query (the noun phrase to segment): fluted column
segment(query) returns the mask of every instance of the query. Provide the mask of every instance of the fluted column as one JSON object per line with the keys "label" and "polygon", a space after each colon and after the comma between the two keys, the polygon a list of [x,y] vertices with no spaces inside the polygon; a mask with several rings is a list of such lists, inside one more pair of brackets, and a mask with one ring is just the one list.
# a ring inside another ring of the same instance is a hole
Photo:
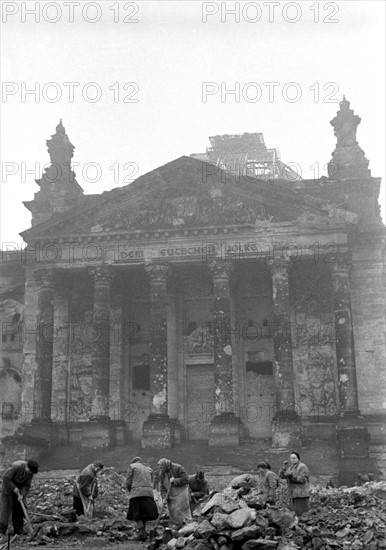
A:
{"label": "fluted column", "polygon": [[300,442],[300,420],[296,413],[295,403],[293,357],[292,353],[291,322],[290,286],[289,279],[290,257],[281,257],[276,259],[268,261],[272,276],[273,318],[274,377],[276,397],[276,411],[273,424],[273,447],[282,447],[297,446]]}
{"label": "fluted column", "polygon": [[102,266],[91,267],[90,272],[93,280],[94,288],[93,319],[93,329],[92,344],[93,348],[92,357],[92,399],[91,418],[108,418],[109,414],[109,371],[110,349],[110,290],[111,272],[109,266]]}
{"label": "fluted column", "polygon": [[59,422],[67,421],[68,402],[70,398],[68,394],[69,378],[69,345],[70,335],[69,312],[69,290],[65,287],[61,286],[55,290],[54,301],[54,311],[53,315],[54,321],[53,363],[52,374],[52,403],[51,410],[52,420]]}
{"label": "fluted column", "polygon": [[168,368],[167,337],[167,308],[168,304],[167,289],[167,280],[169,269],[168,265],[153,263],[145,267],[150,283],[150,313],[151,333],[149,350],[151,379],[151,388],[152,396],[151,413],[143,425],[142,447],[170,448],[174,440],[173,428],[168,415]]}
{"label": "fluted column", "polygon": [[34,418],[45,420],[51,420],[51,403],[52,381],[53,353],[54,325],[54,309],[53,305],[54,295],[54,281],[55,273],[53,269],[38,269],[34,274],[36,280],[39,286],[38,295],[37,318],[36,362],[37,367],[35,383]]}
{"label": "fluted column", "polygon": [[215,409],[217,414],[234,412],[233,391],[232,358],[231,335],[231,313],[230,290],[229,282],[231,274],[233,270],[233,263],[229,261],[214,260],[208,264],[212,274],[214,299],[214,361],[215,383]]}
{"label": "fluted column", "polygon": [[230,279],[234,266],[232,262],[216,259],[208,263],[212,275],[214,302],[213,320],[214,324],[214,369],[215,397],[214,408],[215,414],[209,426],[209,445],[216,446],[233,446],[239,444],[241,429],[241,424],[234,412],[233,379],[232,354],[231,327],[232,322],[231,317]]}
{"label": "fluted column", "polygon": [[294,377],[292,347],[292,341],[290,328],[291,314],[289,280],[290,258],[281,258],[269,262],[272,276],[273,306],[273,340],[275,367],[274,371],[276,396],[277,415],[286,415],[290,412],[295,412]]}
{"label": "fluted column", "polygon": [[334,309],[337,365],[339,388],[339,402],[340,414],[337,429],[340,452],[340,483],[349,485],[355,483],[357,472],[368,471],[373,471],[375,466],[369,456],[369,441],[370,437],[367,429],[365,420],[360,414],[358,403],[358,396],[355,357],[354,338],[351,307],[350,284],[350,276],[351,260],[350,255],[346,254],[339,257],[331,267],[332,274]]}
{"label": "fluted column", "polygon": [[152,404],[152,413],[168,415],[168,401],[167,336],[167,278],[169,270],[168,265],[155,264],[146,266],[146,271],[149,277],[150,283],[150,317],[151,329],[150,352],[151,386],[151,390],[153,395]]}
{"label": "fluted column", "polygon": [[342,256],[332,266],[335,329],[336,343],[336,352],[339,387],[339,401],[341,413],[346,413],[359,414],[357,382],[355,360],[354,338],[352,320],[349,276],[350,268],[350,258],[347,256]]}

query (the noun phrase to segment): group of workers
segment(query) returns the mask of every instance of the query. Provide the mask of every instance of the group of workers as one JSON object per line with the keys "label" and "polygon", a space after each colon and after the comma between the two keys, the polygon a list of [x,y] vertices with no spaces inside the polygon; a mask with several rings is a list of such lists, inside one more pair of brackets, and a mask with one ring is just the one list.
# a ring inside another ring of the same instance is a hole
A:
{"label": "group of workers", "polygon": [[[163,500],[167,505],[170,523],[179,528],[192,518],[192,510],[201,499],[209,494],[209,485],[202,470],[192,475],[188,475],[183,467],[163,457],[157,464],[157,478],[159,491]],[[287,480],[289,496],[297,517],[309,510],[309,472],[307,466],[301,462],[299,454],[293,451],[290,455],[290,465],[285,461],[277,476],[266,461],[258,462],[257,468],[266,503],[272,505],[276,504],[277,498],[276,492],[280,478]],[[135,457],[127,469],[126,487],[130,495],[129,507],[126,518],[136,523],[138,533],[134,540],[143,541],[147,540],[146,522],[158,519],[159,513],[153,491],[155,485],[154,472],[140,457]],[[30,488],[33,476],[38,472],[38,464],[32,460],[15,462],[4,474],[1,493],[0,534],[5,536],[11,514],[15,534],[23,534],[23,526],[25,498]],[[101,461],[96,461],[82,470],[73,487],[73,508],[78,515],[85,514],[98,495],[98,474],[105,467]]]}

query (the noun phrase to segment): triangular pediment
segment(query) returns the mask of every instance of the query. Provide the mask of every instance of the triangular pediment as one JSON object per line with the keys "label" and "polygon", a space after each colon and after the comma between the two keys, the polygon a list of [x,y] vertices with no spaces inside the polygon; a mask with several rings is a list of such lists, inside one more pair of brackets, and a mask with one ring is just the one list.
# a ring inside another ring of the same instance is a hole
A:
{"label": "triangular pediment", "polygon": [[62,237],[73,235],[81,236],[97,234],[112,234],[135,231],[147,231],[224,226],[255,226],[261,224],[272,224],[285,222],[318,223],[340,217],[336,210],[326,209],[318,199],[298,193],[290,183],[285,181],[265,181],[250,177],[237,177],[203,161],[184,156],[142,176],[129,185],[95,196],[85,196],[77,206],[66,212],[52,216],[49,220],[21,233],[26,241],[47,236]]}

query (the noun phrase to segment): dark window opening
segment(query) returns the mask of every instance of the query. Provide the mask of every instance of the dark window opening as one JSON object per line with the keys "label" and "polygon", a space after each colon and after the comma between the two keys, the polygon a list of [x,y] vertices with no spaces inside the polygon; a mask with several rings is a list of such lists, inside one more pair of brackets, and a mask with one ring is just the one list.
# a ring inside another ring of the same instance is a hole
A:
{"label": "dark window opening", "polygon": [[133,367],[132,386],[132,390],[141,390],[150,391],[150,365],[138,365]]}
{"label": "dark window opening", "polygon": [[256,374],[265,375],[273,375],[273,363],[270,361],[263,361],[261,362],[246,362],[246,370],[247,372],[252,371],[256,373]]}
{"label": "dark window opening", "polygon": [[14,403],[4,402],[3,401],[2,408],[2,419],[13,419],[17,418],[18,414],[17,415],[16,409]]}

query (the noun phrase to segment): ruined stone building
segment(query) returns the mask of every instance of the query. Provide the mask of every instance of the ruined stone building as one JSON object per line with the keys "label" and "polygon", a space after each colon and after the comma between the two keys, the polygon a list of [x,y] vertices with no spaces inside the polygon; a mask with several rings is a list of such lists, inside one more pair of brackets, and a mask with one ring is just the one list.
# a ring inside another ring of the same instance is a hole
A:
{"label": "ruined stone building", "polygon": [[378,203],[380,178],[371,176],[367,160],[355,137],[359,119],[344,98],[332,123],[337,142],[327,169],[329,176],[305,181],[281,161],[277,150],[266,148],[262,133],[214,136],[206,153],[180,157],[140,177],[131,184],[97,195],[84,195],[70,164],[74,149],[61,122],[47,144],[52,164],[38,182],[40,188],[32,201],[24,203],[32,214],[32,227],[21,234],[28,246],[21,255],[3,254],[1,297],[3,320],[1,382],[2,431],[3,443],[18,429],[18,441],[46,441],[48,445],[106,446],[141,440],[143,447],[169,448],[189,440],[206,441],[209,446],[239,446],[246,440],[263,440],[272,448],[298,447],[309,435],[338,449],[342,471],[350,475],[376,460],[375,467],[385,468],[386,347],[385,292],[385,231]]}

